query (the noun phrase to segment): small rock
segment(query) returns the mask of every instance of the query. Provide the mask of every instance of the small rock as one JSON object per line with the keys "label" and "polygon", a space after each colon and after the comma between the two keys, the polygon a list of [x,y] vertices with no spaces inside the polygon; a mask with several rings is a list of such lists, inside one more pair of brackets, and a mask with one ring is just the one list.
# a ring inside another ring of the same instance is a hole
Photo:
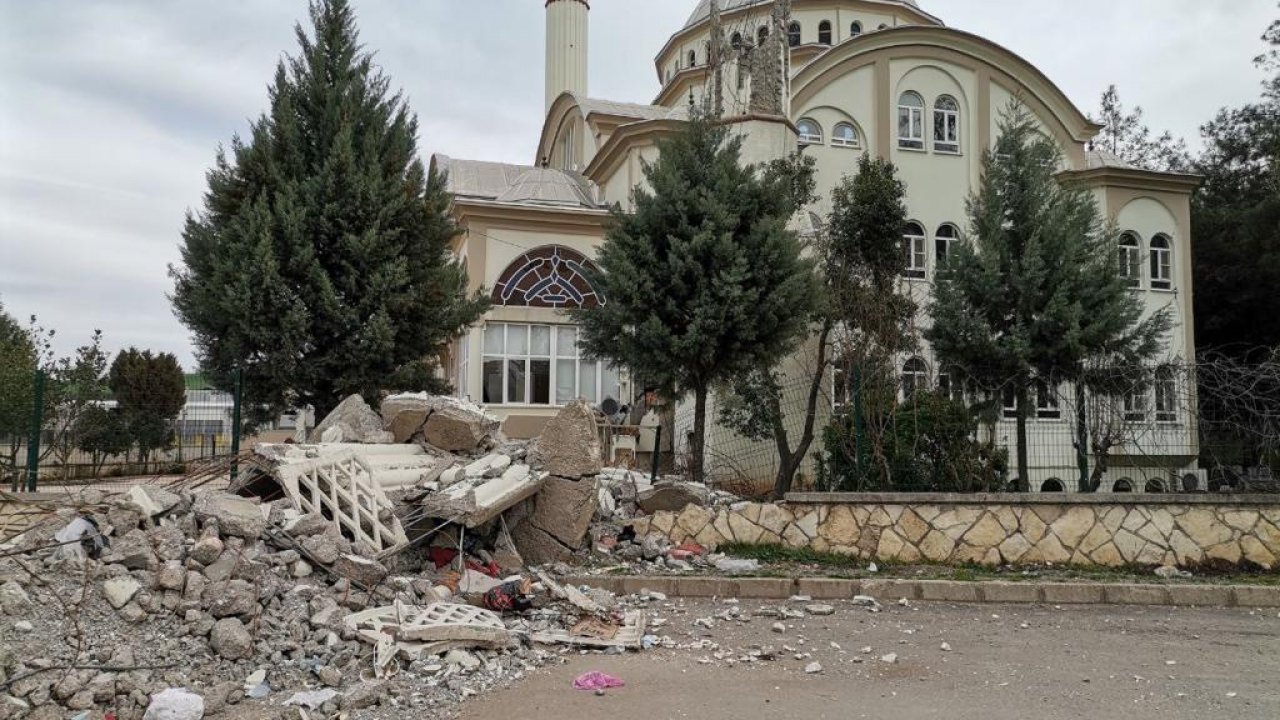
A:
{"label": "small rock", "polygon": [[804,670],[806,674],[818,674],[823,672],[823,667],[820,663],[815,661],[810,663],[806,666]]}
{"label": "small rock", "polygon": [[1155,569],[1154,574],[1164,579],[1169,579],[1177,577],[1181,574],[1179,570],[1176,566],[1165,565]]}
{"label": "small rock", "polygon": [[834,614],[835,610],[833,606],[825,604],[810,604],[805,607],[805,609],[810,615],[819,616],[828,616]]}
{"label": "small rock", "polygon": [[888,664],[894,664],[898,661],[898,657],[896,653],[889,653],[880,657],[881,661]]}
{"label": "small rock", "polygon": [[334,667],[330,666],[324,666],[318,672],[318,677],[326,686],[335,687],[340,687],[342,684],[343,676],[341,671]]}
{"label": "small rock", "polygon": [[853,598],[852,602],[856,605],[870,607],[878,607],[879,603],[875,598],[867,595],[858,595]]}
{"label": "small rock", "polygon": [[28,633],[34,631],[34,627],[31,622],[23,620],[14,623],[13,627],[15,631],[22,633]]}
{"label": "small rock", "polygon": [[221,656],[230,660],[248,659],[253,653],[253,640],[241,621],[237,618],[225,618],[216,622],[212,629],[210,637],[210,646]]}
{"label": "small rock", "polygon": [[950,652],[952,649],[948,642],[944,642],[940,645],[940,649],[945,652]]}
{"label": "small rock", "polygon": [[785,633],[787,629],[785,624],[782,622],[776,622],[771,626],[771,630],[776,633]]}
{"label": "small rock", "polygon": [[142,720],[199,720],[203,717],[205,708],[203,698],[182,688],[169,688],[152,696]]}
{"label": "small rock", "polygon": [[871,573],[878,573],[878,567],[876,563],[872,562],[867,566],[867,571]]}
{"label": "small rock", "polygon": [[141,588],[140,584],[130,576],[125,575],[111,578],[102,583],[102,591],[105,598],[113,608],[118,610],[126,605],[138,592]]}
{"label": "small rock", "polygon": [[0,585],[0,611],[6,614],[15,615],[20,614],[31,605],[30,597],[19,583],[11,580]]}

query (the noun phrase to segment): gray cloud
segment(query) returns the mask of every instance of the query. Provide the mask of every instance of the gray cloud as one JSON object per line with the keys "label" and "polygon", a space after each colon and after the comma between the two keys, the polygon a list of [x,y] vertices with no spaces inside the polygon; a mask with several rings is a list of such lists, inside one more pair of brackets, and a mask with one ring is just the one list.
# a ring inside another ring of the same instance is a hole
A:
{"label": "gray cloud", "polygon": [[[34,313],[58,331],[60,349],[68,351],[99,327],[112,348],[135,345],[176,352],[187,366],[194,364],[186,331],[173,317],[166,299],[168,263],[176,262],[184,212],[199,205],[214,152],[266,108],[266,88],[283,53],[295,52],[293,25],[307,16],[303,0],[248,0],[220,2],[131,0],[0,0],[0,300],[19,318]],[[1126,103],[1144,105],[1151,125],[1195,140],[1198,126],[1223,107],[1256,98],[1260,76],[1249,62],[1262,48],[1258,37],[1277,10],[1272,0],[922,0],[922,4],[952,26],[988,37],[1035,63],[1087,112],[1104,87],[1116,82]],[[437,152],[469,158],[531,163],[543,121],[543,3],[526,0],[481,0],[469,4],[432,0],[356,0],[363,40],[419,116],[422,156]],[[649,102],[658,90],[652,57],[690,12],[695,0],[601,0],[593,4],[591,94],[618,100]]]}

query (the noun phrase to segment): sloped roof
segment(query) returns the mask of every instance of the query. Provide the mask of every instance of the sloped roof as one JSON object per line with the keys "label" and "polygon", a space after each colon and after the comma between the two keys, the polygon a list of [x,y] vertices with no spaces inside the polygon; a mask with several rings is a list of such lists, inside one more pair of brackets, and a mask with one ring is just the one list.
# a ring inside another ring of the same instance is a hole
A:
{"label": "sloped roof", "polygon": [[595,209],[601,206],[593,199],[594,194],[586,180],[577,174],[555,169],[493,162],[456,159],[437,154],[433,159],[439,170],[447,173],[447,190],[458,198],[520,205]]}
{"label": "sloped roof", "polygon": [[632,118],[640,120],[677,119],[686,119],[688,115],[687,108],[682,106],[672,107],[613,101],[586,97],[579,95],[573,95],[584,116],[598,114]]}

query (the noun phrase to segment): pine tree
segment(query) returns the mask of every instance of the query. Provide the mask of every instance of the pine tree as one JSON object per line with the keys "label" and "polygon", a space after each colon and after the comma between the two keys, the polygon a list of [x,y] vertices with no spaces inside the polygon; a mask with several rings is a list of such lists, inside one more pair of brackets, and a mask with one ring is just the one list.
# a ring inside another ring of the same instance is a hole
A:
{"label": "pine tree", "polygon": [[440,390],[432,372],[441,345],[483,314],[485,301],[465,296],[465,271],[449,258],[449,243],[456,233],[442,176],[426,172],[417,155],[417,122],[399,93],[389,93],[389,81],[358,42],[354,15],[346,0],[316,0],[310,7],[313,35],[296,28],[300,53],[279,64],[269,93],[271,109],[252,124],[249,140],[232,139],[230,154],[219,150],[202,212],[189,216],[183,233],[182,266],[170,269],[176,285],[172,300],[179,318],[192,330],[201,364],[226,389],[233,369],[243,368],[246,407],[260,420],[292,405],[314,405],[321,417],[345,395],[357,392],[372,397],[384,388]]}
{"label": "pine tree", "polygon": [[696,115],[680,132],[659,142],[659,158],[643,170],[649,187],[635,190],[633,212],[616,211],[600,250],[593,282],[608,302],[598,307],[576,311],[582,345],[588,355],[610,359],[676,396],[693,393],[695,410],[690,452],[692,479],[703,480],[707,395],[713,384],[760,367],[771,367],[805,335],[815,299],[816,282],[813,262],[801,258],[801,244],[787,225],[793,213],[794,175],[739,164],[741,138],[730,138],[727,128]]}
{"label": "pine tree", "polygon": [[131,348],[116,355],[108,374],[108,381],[130,441],[137,448],[139,460],[145,463],[153,451],[168,448],[174,440],[173,422],[185,404],[185,378],[176,357],[169,353],[153,354],[150,350],[144,351]]}
{"label": "pine tree", "polygon": [[1143,123],[1144,111],[1140,106],[1128,111],[1121,101],[1116,86],[1112,85],[1102,94],[1098,116],[1090,119],[1102,125],[1101,131],[1090,143],[1094,149],[1106,150],[1126,162],[1140,168],[1163,171],[1182,171],[1190,166],[1191,157],[1184,140],[1173,136],[1169,130],[1153,138],[1152,131]]}
{"label": "pine tree", "polygon": [[1002,115],[996,147],[984,154],[981,189],[968,201],[972,243],[959,243],[938,275],[930,310],[934,322],[924,334],[941,360],[989,389],[1011,390],[1016,400],[1017,444],[1017,479],[1024,488],[1028,478],[1026,422],[1030,414],[1030,388],[1037,379],[1052,386],[1061,380],[1086,379],[1086,369],[1113,361],[1135,363],[1151,358],[1170,322],[1165,312],[1143,319],[1141,306],[1118,273],[1113,229],[1105,225],[1092,195],[1085,188],[1061,186],[1054,175],[1061,159],[1058,147],[1040,133],[1024,107],[1013,103]]}

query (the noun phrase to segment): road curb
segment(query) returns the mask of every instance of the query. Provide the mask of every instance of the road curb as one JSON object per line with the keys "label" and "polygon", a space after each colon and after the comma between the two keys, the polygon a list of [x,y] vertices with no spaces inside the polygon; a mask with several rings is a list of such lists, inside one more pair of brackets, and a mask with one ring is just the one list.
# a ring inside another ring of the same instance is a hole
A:
{"label": "road curb", "polygon": [[605,589],[619,594],[633,594],[645,590],[683,598],[733,597],[744,599],[779,600],[798,595],[827,600],[851,599],[856,595],[869,595],[885,601],[908,600],[961,603],[1123,605],[1280,608],[1280,586],[1117,583],[968,581],[885,579],[786,578],[639,576],[579,576],[568,578],[568,583]]}

